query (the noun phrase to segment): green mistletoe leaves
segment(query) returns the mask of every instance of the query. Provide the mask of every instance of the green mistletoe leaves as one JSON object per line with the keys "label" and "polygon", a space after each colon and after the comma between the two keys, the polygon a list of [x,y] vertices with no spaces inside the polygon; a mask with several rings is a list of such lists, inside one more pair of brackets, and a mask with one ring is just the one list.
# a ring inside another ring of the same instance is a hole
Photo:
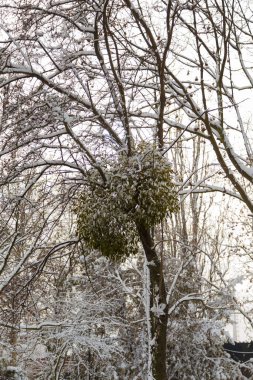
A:
{"label": "green mistletoe leaves", "polygon": [[131,157],[122,156],[105,170],[106,182],[103,181],[99,173],[92,168],[89,183],[82,192],[75,208],[77,216],[77,226],[78,234],[85,242],[89,248],[100,250],[102,254],[116,261],[120,261],[132,254],[136,254],[138,250],[138,236],[136,224],[140,224],[148,228],[152,227],[163,220],[168,212],[172,213],[178,211],[178,198],[172,178],[172,170],[170,165],[164,157],[157,151],[143,148]]}

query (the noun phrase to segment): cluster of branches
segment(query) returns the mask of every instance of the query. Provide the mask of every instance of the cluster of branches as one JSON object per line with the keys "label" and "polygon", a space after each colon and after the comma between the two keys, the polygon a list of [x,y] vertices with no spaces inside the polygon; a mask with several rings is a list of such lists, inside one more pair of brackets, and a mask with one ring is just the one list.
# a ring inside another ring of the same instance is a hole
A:
{"label": "cluster of branches", "polygon": [[[139,143],[148,141],[154,150],[171,162],[174,168],[180,211],[175,217],[167,214],[162,223],[151,227],[141,223],[133,224],[145,260],[138,258],[143,266],[146,261],[146,281],[141,287],[147,290],[140,303],[140,320],[145,314],[147,323],[141,325],[148,337],[145,358],[147,378],[161,380],[178,376],[179,370],[172,371],[173,361],[168,358],[167,326],[177,314],[200,318],[212,314],[211,309],[240,308],[234,296],[227,291],[220,261],[221,243],[203,227],[209,209],[203,199],[210,201],[211,213],[217,212],[208,193],[226,194],[235,199],[235,207],[243,207],[253,214],[252,186],[253,172],[252,131],[246,126],[250,119],[250,96],[253,85],[251,73],[252,35],[252,12],[246,1],[232,0],[151,0],[96,0],[78,1],[11,0],[7,3],[0,0],[0,44],[1,49],[0,64],[1,117],[0,132],[1,211],[0,228],[0,290],[4,296],[1,307],[3,327],[9,326],[12,333],[21,322],[41,322],[54,315],[54,310],[47,314],[40,299],[47,294],[50,280],[60,278],[63,266],[79,272],[81,263],[73,265],[85,242],[77,236],[73,208],[81,190],[89,192],[94,185],[89,172],[94,171],[106,187],[108,170],[122,157],[129,160],[137,155]],[[57,379],[64,362],[60,348],[54,366]],[[127,299],[135,291],[118,277]],[[138,370],[126,371],[128,378],[138,378]],[[193,153],[191,166],[187,162],[189,147]],[[107,332],[111,338],[117,329],[114,324]],[[11,333],[9,339],[13,346],[18,335]],[[191,314],[191,302],[201,305]],[[67,357],[72,349],[67,344],[63,350]],[[134,308],[135,295],[127,309]],[[214,295],[217,289],[220,297],[219,303]],[[192,272],[194,281],[181,281],[191,277]],[[95,350],[104,351],[98,343]],[[123,355],[114,347],[115,355]],[[203,286],[203,277],[209,278]],[[140,327],[137,336],[142,336]],[[226,369],[229,379],[232,374]],[[64,326],[70,322],[64,319]]]}

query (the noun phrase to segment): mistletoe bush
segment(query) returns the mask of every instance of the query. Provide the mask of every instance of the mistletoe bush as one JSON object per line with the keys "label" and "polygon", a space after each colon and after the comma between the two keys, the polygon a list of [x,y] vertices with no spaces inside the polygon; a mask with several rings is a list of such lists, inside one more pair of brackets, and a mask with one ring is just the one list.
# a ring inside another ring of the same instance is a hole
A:
{"label": "mistletoe bush", "polygon": [[120,156],[116,162],[111,163],[104,172],[106,180],[95,169],[91,169],[88,184],[82,191],[76,206],[78,236],[85,241],[87,246],[93,249],[99,249],[102,254],[114,260],[121,260],[132,254],[136,254],[138,249],[138,238],[136,224],[150,228],[162,221],[168,212],[176,212],[178,208],[178,198],[172,178],[172,169],[167,160],[157,151],[146,149],[142,149],[131,157]]}

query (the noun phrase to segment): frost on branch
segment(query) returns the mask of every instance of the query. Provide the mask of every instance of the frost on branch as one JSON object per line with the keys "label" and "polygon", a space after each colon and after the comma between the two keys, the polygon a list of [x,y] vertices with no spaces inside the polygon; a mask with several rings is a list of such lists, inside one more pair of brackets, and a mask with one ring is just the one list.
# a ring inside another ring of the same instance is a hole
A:
{"label": "frost on branch", "polygon": [[77,226],[78,234],[85,242],[87,246],[93,249],[99,249],[103,255],[113,260],[122,260],[132,254],[136,254],[138,249],[138,238],[136,224],[140,224],[148,228],[153,227],[163,219],[168,212],[176,212],[178,208],[178,200],[172,178],[172,170],[170,164],[159,152],[142,147],[132,157],[120,156],[104,171],[106,180],[102,179],[98,171],[91,169],[88,185],[83,188],[75,208],[77,216]]}

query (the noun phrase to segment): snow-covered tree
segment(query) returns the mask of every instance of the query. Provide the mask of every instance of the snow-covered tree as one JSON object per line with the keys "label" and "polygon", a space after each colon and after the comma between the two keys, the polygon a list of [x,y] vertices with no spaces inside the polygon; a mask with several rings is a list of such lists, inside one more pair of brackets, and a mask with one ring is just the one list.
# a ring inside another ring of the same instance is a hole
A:
{"label": "snow-covered tree", "polygon": [[[83,244],[86,249],[96,250],[116,262],[142,252],[146,266],[146,315],[149,338],[149,379],[164,380],[167,375],[167,351],[168,321],[172,311],[195,299],[204,302],[203,289],[199,273],[200,251],[204,249],[201,228],[204,218],[198,210],[205,195],[211,192],[227,194],[238,200],[253,214],[252,187],[252,132],[249,127],[251,112],[250,98],[253,85],[251,73],[252,34],[251,27],[252,11],[245,0],[202,0],[198,1],[164,0],[89,0],[85,1],[9,0],[0,2],[1,30],[0,85],[2,106],[0,136],[1,204],[1,290],[13,289],[15,298],[23,292],[27,292],[25,299],[32,293],[43,289],[40,277],[49,282],[53,275],[47,269],[56,266],[61,255],[61,265],[70,262],[77,244]],[[205,142],[204,155],[212,158],[202,171],[197,164],[183,173],[184,162],[174,155],[187,148],[192,139],[196,150]],[[216,259],[210,257],[211,269],[223,281]],[[194,274],[190,282],[183,280],[182,272],[187,278]],[[213,214],[217,213],[217,208],[210,204]],[[60,268],[54,275],[60,277]],[[190,197],[190,208],[186,203]]]}

